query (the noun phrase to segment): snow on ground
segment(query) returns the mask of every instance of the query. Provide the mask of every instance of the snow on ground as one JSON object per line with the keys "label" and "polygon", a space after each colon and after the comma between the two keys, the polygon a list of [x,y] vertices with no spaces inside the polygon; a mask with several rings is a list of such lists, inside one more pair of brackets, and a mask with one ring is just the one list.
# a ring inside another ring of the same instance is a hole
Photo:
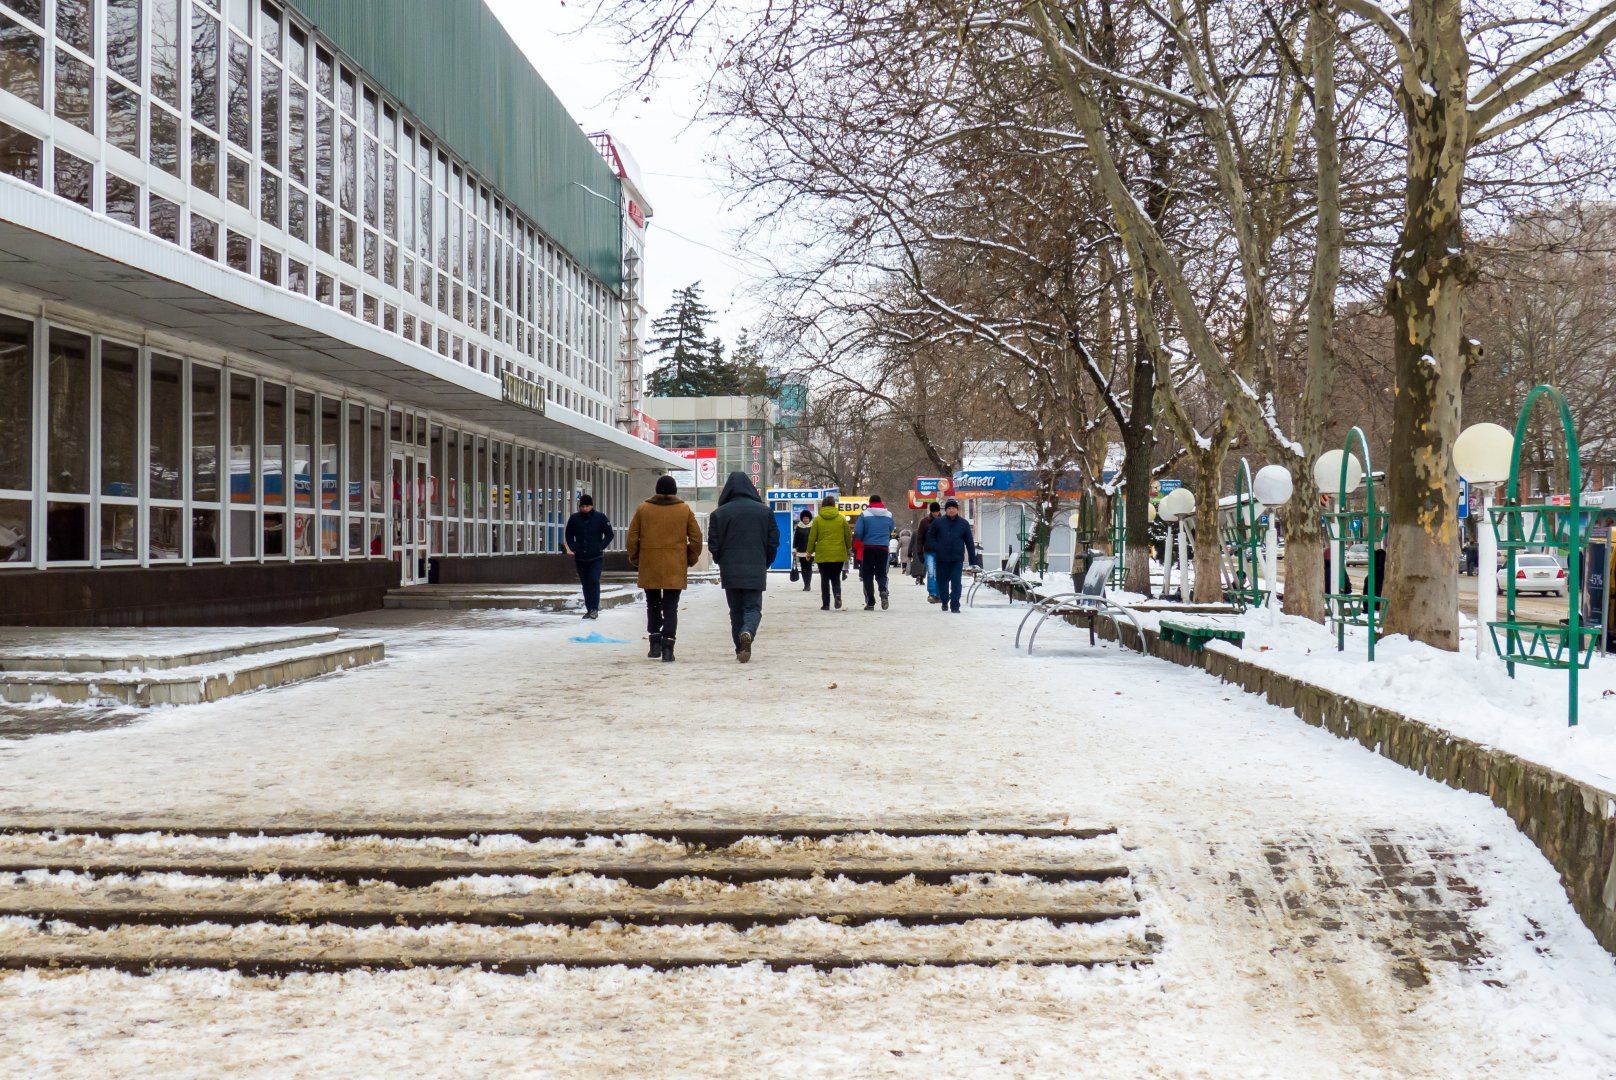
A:
{"label": "snow on ground", "polygon": [[[627,827],[682,815],[732,819],[792,815],[865,820],[971,815],[1118,826],[1160,953],[1143,969],[769,971],[757,967],[676,972],[546,970],[523,978],[444,970],[260,980],[215,973],[0,975],[0,1047],[8,1075],[467,1075],[937,1075],[1595,1077],[1616,1074],[1616,967],[1575,917],[1548,864],[1487,800],[1439,786],[1195,671],[1102,646],[1068,626],[1047,626],[1031,659],[1010,648],[1021,611],[992,596],[960,616],[940,615],[906,580],[895,581],[893,610],[827,612],[782,579],[769,594],[753,663],[734,664],[721,592],[699,587],[686,596],[677,664],[645,660],[637,607],[604,613],[597,628],[627,645],[571,644],[578,622],[561,617],[454,619],[432,612],[386,612],[345,621],[390,642],[386,663],[307,684],[208,705],[161,710],[129,726],[0,743],[0,820],[46,822],[71,815],[300,826],[411,821],[512,828],[543,814],[586,814]],[[1384,857],[1435,884],[1390,888]]]}

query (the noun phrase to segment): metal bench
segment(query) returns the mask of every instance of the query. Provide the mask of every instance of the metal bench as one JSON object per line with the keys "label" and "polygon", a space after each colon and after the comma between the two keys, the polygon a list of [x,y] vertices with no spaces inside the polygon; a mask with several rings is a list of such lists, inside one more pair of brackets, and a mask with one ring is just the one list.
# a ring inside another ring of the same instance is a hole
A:
{"label": "metal bench", "polygon": [[1096,644],[1096,624],[1099,617],[1109,618],[1117,628],[1117,640],[1126,647],[1126,640],[1120,630],[1119,617],[1126,617],[1134,627],[1138,649],[1143,653],[1145,646],[1143,628],[1131,610],[1105,597],[1105,587],[1116,561],[1114,557],[1096,558],[1091,562],[1080,591],[1057,594],[1037,599],[1018,625],[1014,646],[1019,649],[1023,630],[1034,614],[1041,615],[1026,638],[1029,655],[1033,650],[1037,634],[1045,620],[1054,615],[1075,614],[1084,622],[1089,632],[1091,646]]}
{"label": "metal bench", "polygon": [[1015,560],[1007,569],[986,571],[978,570],[972,575],[972,582],[966,594],[966,606],[974,606],[975,595],[984,585],[1003,584],[1013,590],[1008,594],[1011,604],[1015,602],[1017,594],[1031,602],[1036,596],[1036,589],[1042,583],[1025,579],[1021,573],[1021,557],[1019,554]]}
{"label": "metal bench", "polygon": [[1168,644],[1183,645],[1192,652],[1201,652],[1209,641],[1218,640],[1229,642],[1239,648],[1243,648],[1244,631],[1235,629],[1202,624],[1184,624],[1164,620],[1159,627],[1161,639]]}

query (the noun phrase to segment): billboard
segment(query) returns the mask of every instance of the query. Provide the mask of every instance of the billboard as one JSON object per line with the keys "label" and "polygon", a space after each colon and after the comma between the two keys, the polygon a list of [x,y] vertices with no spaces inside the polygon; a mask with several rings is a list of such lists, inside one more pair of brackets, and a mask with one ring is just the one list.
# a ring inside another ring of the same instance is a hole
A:
{"label": "billboard", "polygon": [[717,448],[699,448],[697,449],[669,449],[670,453],[685,459],[689,462],[689,469],[673,470],[671,474],[680,488],[717,487],[718,481]]}

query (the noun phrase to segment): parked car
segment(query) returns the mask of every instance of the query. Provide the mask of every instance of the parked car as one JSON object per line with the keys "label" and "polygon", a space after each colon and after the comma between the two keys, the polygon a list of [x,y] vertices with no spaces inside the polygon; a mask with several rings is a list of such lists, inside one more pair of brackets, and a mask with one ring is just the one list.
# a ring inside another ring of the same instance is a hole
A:
{"label": "parked car", "polygon": [[1366,566],[1370,560],[1366,543],[1355,543],[1346,547],[1344,561],[1347,566]]}
{"label": "parked car", "polygon": [[[1523,553],[1516,556],[1515,588],[1517,593],[1538,592],[1548,595],[1566,596],[1568,587],[1567,569],[1556,557],[1546,554]],[[1508,587],[1509,579],[1507,565],[1497,571],[1498,588],[1501,592]]]}

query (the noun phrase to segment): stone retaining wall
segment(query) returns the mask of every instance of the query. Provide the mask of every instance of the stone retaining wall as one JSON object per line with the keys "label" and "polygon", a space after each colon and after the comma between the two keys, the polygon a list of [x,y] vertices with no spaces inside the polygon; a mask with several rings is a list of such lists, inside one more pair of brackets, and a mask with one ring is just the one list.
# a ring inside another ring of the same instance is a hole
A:
{"label": "stone retaining wall", "polygon": [[[1571,778],[1544,766],[1449,733],[1390,709],[1366,703],[1225,652],[1193,652],[1185,646],[1164,643],[1155,630],[1145,630],[1145,652],[1183,666],[1198,667],[1340,737],[1350,739],[1422,775],[1456,788],[1483,795],[1507,813],[1557,870],[1576,911],[1606,949],[1616,955],[1616,794]],[[1107,620],[1098,620],[1098,635],[1115,641],[1118,629]],[[1137,648],[1135,628],[1123,624],[1124,644]],[[1081,626],[1078,616],[1068,613],[1067,621]]]}

